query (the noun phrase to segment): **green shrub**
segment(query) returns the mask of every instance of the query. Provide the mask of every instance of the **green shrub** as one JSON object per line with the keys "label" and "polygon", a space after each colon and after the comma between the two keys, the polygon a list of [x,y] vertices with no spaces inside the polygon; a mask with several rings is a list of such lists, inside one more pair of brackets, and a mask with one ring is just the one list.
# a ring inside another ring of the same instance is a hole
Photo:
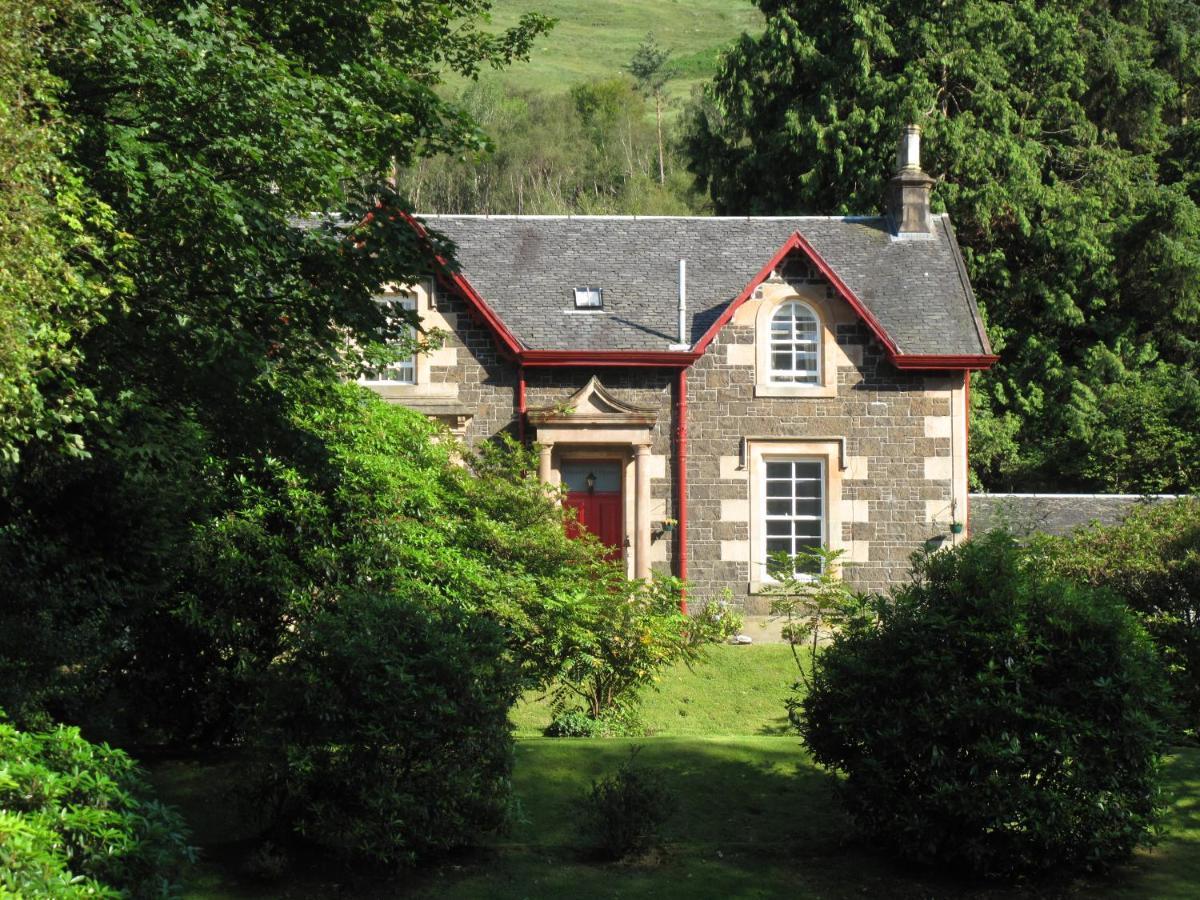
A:
{"label": "green shrub", "polygon": [[606,858],[617,860],[643,854],[657,845],[661,840],[660,829],[675,811],[676,800],[656,771],[635,765],[639,748],[634,748],[615,773],[593,782],[584,802],[581,826],[585,835]]}
{"label": "green shrub", "polygon": [[31,897],[120,897],[143,898],[172,896],[183,867],[192,858],[179,814],[151,799],[149,789],[134,761],[119,750],[85,741],[76,728],[59,727],[45,733],[21,732],[0,720],[0,896]]}
{"label": "green shrub", "polygon": [[578,620],[563,654],[564,666],[552,700],[556,717],[580,701],[586,714],[595,720],[612,710],[632,707],[639,691],[652,684],[662,670],[681,661],[689,666],[703,657],[708,646],[726,639],[740,628],[740,619],[726,610],[723,604],[709,603],[692,616],[680,612],[681,583],[672,577],[657,575],[650,581],[625,579],[622,566],[594,567],[584,589],[586,593],[576,608]]}
{"label": "green shrub", "polygon": [[1184,718],[1184,728],[1200,731],[1200,499],[1184,498],[1172,501],[1137,507],[1120,526],[1093,526],[1066,538],[1043,539],[1037,547],[1045,552],[1051,570],[1077,582],[1111,588],[1138,614],[1155,641],[1169,672],[1175,700]]}
{"label": "green shrub", "polygon": [[452,607],[430,609],[414,598],[363,594],[346,596],[335,606],[317,616],[297,638],[297,645],[276,676],[269,708],[274,716],[257,740],[266,791],[281,819],[303,837],[351,859],[388,864],[412,863],[474,840],[480,833],[504,824],[508,808],[512,742],[506,714],[521,690],[515,666],[505,655],[502,631],[485,617],[465,615]]}
{"label": "green shrub", "polygon": [[614,706],[604,710],[598,717],[593,717],[585,710],[581,708],[568,709],[557,712],[543,732],[547,737],[629,737],[646,735],[646,729],[640,717],[636,706]]}
{"label": "green shrub", "polygon": [[1167,701],[1165,681],[1151,641],[1135,618],[1111,594],[1047,577],[1007,533],[993,533],[950,550],[917,558],[913,582],[877,605],[878,618],[852,618],[823,655],[821,677],[803,702],[797,724],[816,760],[846,774],[841,793],[851,815],[867,834],[909,860],[950,866],[986,876],[1010,877],[1055,867],[1102,868],[1150,840],[1160,803],[1159,774]]}

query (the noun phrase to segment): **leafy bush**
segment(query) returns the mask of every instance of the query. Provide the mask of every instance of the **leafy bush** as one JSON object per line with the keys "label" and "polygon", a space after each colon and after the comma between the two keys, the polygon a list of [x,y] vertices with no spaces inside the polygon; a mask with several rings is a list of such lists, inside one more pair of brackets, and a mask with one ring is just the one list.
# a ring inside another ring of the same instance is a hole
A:
{"label": "leafy bush", "polygon": [[584,804],[581,826],[586,836],[595,843],[596,849],[610,859],[622,859],[644,853],[660,843],[660,827],[671,817],[676,806],[675,799],[657,772],[634,764],[640,748],[634,748],[615,773],[593,782]]}
{"label": "leafy bush", "polygon": [[173,895],[182,867],[192,858],[179,814],[150,798],[150,791],[135,762],[119,750],[85,741],[76,728],[59,727],[45,733],[22,732],[0,720],[0,896],[33,897],[165,897]]}
{"label": "leafy bush", "polygon": [[680,612],[681,583],[675,578],[657,575],[650,581],[627,580],[619,566],[594,566],[591,577],[583,582],[584,598],[578,609],[579,619],[569,634],[570,644],[564,652],[564,666],[554,695],[553,706],[556,716],[569,708],[572,701],[582,701],[586,714],[596,720],[608,711],[634,703],[638,691],[653,683],[660,671],[681,661],[689,666],[703,657],[706,647],[724,640],[740,628],[740,618],[727,612],[723,604],[711,603],[692,616]]}
{"label": "leafy bush", "polygon": [[1170,675],[1175,700],[1185,719],[1184,726],[1194,731],[1200,730],[1200,499],[1188,498],[1138,507],[1117,527],[1092,526],[1069,537],[1044,539],[1036,546],[1045,553],[1051,570],[1076,582],[1112,588],[1137,612],[1156,643]]}
{"label": "leafy bush", "polygon": [[555,714],[543,733],[549,737],[619,737],[642,736],[647,732],[639,716],[637,706],[613,706],[605,710],[597,717],[593,717],[585,710],[581,708],[566,709]]}
{"label": "leafy bush", "polygon": [[506,714],[520,691],[518,667],[506,657],[502,629],[484,617],[467,615],[452,607],[428,608],[416,597],[364,593],[345,595],[339,603],[318,615],[298,636],[295,647],[275,677],[268,709],[272,717],[258,739],[265,789],[282,821],[306,838],[350,858],[388,864],[411,863],[473,840],[480,832],[500,826],[506,820],[512,743]]}
{"label": "leafy bush", "polygon": [[1046,576],[1007,533],[996,532],[946,551],[917,558],[913,582],[877,604],[878,619],[853,617],[822,656],[822,676],[802,703],[798,725],[816,760],[847,775],[840,792],[852,816],[866,833],[908,859],[952,866],[987,876],[1009,877],[1057,866],[1100,868],[1149,841],[1161,801],[1158,776],[1167,704],[1165,681],[1151,641],[1134,617],[1111,594]]}

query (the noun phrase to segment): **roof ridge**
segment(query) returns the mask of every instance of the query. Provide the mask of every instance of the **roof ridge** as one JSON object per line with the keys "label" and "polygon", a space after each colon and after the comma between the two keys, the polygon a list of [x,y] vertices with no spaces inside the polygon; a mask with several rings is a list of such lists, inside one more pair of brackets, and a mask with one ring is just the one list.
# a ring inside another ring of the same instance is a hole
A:
{"label": "roof ridge", "polygon": [[725,222],[736,221],[845,221],[872,221],[885,218],[884,214],[864,215],[834,215],[830,216],[810,215],[775,216],[698,216],[662,215],[585,215],[563,214],[474,214],[452,213],[428,213],[416,212],[415,216],[422,219],[437,219],[441,218],[491,220],[554,220],[571,221],[575,220],[590,221],[701,221]]}

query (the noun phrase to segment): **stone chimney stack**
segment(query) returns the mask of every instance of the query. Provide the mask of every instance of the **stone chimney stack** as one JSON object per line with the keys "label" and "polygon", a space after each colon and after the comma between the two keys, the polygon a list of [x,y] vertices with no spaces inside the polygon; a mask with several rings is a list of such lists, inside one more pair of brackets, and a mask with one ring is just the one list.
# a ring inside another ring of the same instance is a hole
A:
{"label": "stone chimney stack", "polygon": [[892,231],[896,236],[927,234],[932,233],[932,220],[930,212],[930,193],[934,180],[922,171],[920,164],[920,126],[910,125],[903,130],[898,147],[895,173],[888,184],[886,205]]}

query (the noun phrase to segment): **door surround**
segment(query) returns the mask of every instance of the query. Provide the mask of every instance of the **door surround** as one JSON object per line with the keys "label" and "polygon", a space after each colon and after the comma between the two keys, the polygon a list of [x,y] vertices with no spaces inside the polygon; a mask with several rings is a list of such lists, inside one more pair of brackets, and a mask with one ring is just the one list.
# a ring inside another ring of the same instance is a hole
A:
{"label": "door surround", "polygon": [[611,395],[594,375],[585,386],[560,405],[529,410],[529,420],[537,429],[536,441],[540,449],[539,476],[543,482],[559,484],[562,461],[589,459],[617,460],[623,463],[622,486],[625,536],[633,552],[625,554],[628,574],[636,578],[648,578],[650,574],[650,451],[653,429],[657,419],[657,410],[627,404]]}

